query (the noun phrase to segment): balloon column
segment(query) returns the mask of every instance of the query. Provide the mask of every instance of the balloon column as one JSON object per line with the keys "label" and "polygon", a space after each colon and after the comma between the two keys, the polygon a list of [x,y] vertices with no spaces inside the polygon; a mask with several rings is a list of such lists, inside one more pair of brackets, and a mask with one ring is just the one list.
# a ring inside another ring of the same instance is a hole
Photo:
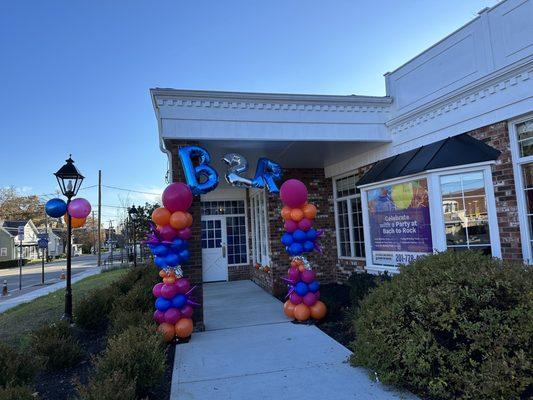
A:
{"label": "balloon column", "polygon": [[91,205],[85,198],[77,198],[73,200],[68,204],[63,200],[58,198],[55,198],[48,201],[45,205],[45,210],[47,215],[53,218],[59,218],[63,216],[65,223],[68,223],[68,217],[70,214],[72,228],[78,228],[84,225],[87,217],[91,211]]}
{"label": "balloon column", "polygon": [[284,311],[287,316],[302,322],[312,318],[316,320],[322,319],[326,314],[327,310],[325,304],[320,301],[319,283],[316,279],[316,275],[308,261],[302,254],[314,251],[322,252],[317,240],[323,232],[315,230],[312,226],[317,210],[314,205],[307,203],[308,192],[304,183],[295,179],[290,179],[283,183],[280,192],[280,196],[284,206],[281,212],[284,223],[285,232],[282,236],[281,241],[285,247],[287,253],[292,257],[288,275],[284,280],[288,283],[289,291],[287,295],[288,299],[284,305]]}
{"label": "balloon column", "polygon": [[198,305],[189,297],[193,290],[188,280],[183,277],[182,265],[186,263],[190,257],[188,242],[191,236],[192,215],[187,211],[192,204],[193,196],[189,186],[183,183],[172,183],[165,190],[162,196],[163,206],[153,210],[151,232],[146,242],[154,255],[154,262],[160,269],[159,275],[164,281],[153,286],[153,293],[156,298],[154,320],[159,324],[158,329],[168,343],[176,338],[185,339],[189,337],[193,330],[193,323],[191,318],[193,313],[192,305]]}

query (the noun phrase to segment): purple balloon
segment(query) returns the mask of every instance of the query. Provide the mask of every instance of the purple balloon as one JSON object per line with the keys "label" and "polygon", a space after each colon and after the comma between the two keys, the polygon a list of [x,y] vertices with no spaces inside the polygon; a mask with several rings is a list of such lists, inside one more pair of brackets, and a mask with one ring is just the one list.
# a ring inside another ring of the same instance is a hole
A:
{"label": "purple balloon", "polygon": [[303,231],[308,231],[312,226],[312,222],[310,219],[304,218],[298,224],[298,228],[302,230]]}
{"label": "purple balloon", "polygon": [[183,229],[178,232],[177,233],[178,238],[185,240],[189,240],[192,236],[192,232],[190,228],[188,227]]}
{"label": "purple balloon", "polygon": [[165,298],[170,300],[171,299],[178,293],[178,289],[176,285],[174,284],[164,284],[160,290],[161,296]]}
{"label": "purple balloon", "polygon": [[320,298],[320,291],[316,291],[315,294],[314,292],[316,300],[319,300]]}
{"label": "purple balloon", "polygon": [[188,279],[184,278],[179,278],[181,279],[177,279],[175,285],[177,289],[177,293],[184,294],[185,294],[189,291],[190,287],[190,283],[189,283]]}
{"label": "purple balloon", "polygon": [[298,225],[295,221],[291,220],[286,220],[284,224],[284,228],[287,232],[291,233],[298,229]]}
{"label": "purple balloon", "polygon": [[161,291],[164,284],[165,283],[159,283],[154,286],[152,291],[154,296],[157,297],[155,298],[161,297]]}
{"label": "purple balloon", "polygon": [[169,185],[164,191],[162,195],[162,199],[164,207],[168,209],[172,213],[176,211],[185,211],[190,208],[193,200],[193,196],[189,186],[184,183],[178,182]]}
{"label": "purple balloon", "polygon": [[181,308],[181,313],[182,317],[187,318],[191,318],[193,314],[193,309],[191,305],[187,304]]}
{"label": "purple balloon", "polygon": [[301,275],[301,280],[306,283],[310,283],[315,279],[316,275],[314,271],[312,270],[304,270]]}
{"label": "purple balloon", "polygon": [[176,308],[169,308],[164,314],[164,318],[166,323],[172,324],[176,324],[181,317],[181,312]]}
{"label": "purple balloon", "polygon": [[280,189],[280,197],[283,203],[284,204],[292,208],[300,207],[307,201],[308,193],[307,189],[304,183],[296,179],[289,179],[283,183]]}
{"label": "purple balloon", "polygon": [[156,323],[160,324],[164,322],[165,322],[165,313],[161,312],[163,311],[156,310],[153,315],[153,318]]}
{"label": "purple balloon", "polygon": [[68,212],[71,217],[78,218],[86,218],[90,214],[91,210],[91,205],[86,199],[82,198],[77,198],[73,200],[68,204]]}
{"label": "purple balloon", "polygon": [[317,300],[315,294],[311,292],[308,292],[303,298],[303,303],[308,306],[313,306],[316,302]]}
{"label": "purple balloon", "polygon": [[294,292],[292,292],[289,297],[291,303],[292,303],[295,305],[301,304],[303,300],[301,296]]}
{"label": "purple balloon", "polygon": [[298,268],[294,267],[290,267],[288,271],[288,278],[293,282],[297,282],[300,278],[300,274]]}
{"label": "purple balloon", "polygon": [[171,225],[166,225],[162,227],[161,228],[159,232],[162,239],[166,241],[171,241],[178,235],[178,231],[170,226]]}

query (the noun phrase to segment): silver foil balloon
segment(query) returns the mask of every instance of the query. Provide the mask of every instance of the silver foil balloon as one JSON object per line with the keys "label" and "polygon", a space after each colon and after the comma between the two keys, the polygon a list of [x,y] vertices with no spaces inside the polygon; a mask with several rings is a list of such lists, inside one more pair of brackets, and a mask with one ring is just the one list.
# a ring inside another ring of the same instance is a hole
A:
{"label": "silver foil balloon", "polygon": [[247,159],[243,156],[237,153],[229,153],[224,155],[222,159],[228,166],[225,176],[226,181],[230,184],[234,186],[248,188],[254,187],[253,181],[240,175],[243,174],[248,170],[248,163]]}

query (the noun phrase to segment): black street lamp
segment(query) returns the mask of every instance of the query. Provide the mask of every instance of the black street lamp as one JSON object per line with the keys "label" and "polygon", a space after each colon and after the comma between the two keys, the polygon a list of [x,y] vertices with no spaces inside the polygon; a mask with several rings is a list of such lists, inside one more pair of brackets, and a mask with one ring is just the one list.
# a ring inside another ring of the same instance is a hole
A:
{"label": "black street lamp", "polygon": [[[74,162],[70,155],[65,164],[54,174],[56,177],[62,193],[67,199],[67,207],[71,200],[77,193],[83,181],[84,177],[74,165]],[[65,311],[62,319],[72,323],[72,300],[71,277],[71,246],[72,222],[71,217],[67,212],[67,265],[65,303]]]}
{"label": "black street lamp", "polygon": [[138,211],[134,204],[128,211],[130,218],[132,222],[132,226],[133,246],[133,255],[134,267],[137,267],[136,248],[136,229],[135,222],[138,216]]}

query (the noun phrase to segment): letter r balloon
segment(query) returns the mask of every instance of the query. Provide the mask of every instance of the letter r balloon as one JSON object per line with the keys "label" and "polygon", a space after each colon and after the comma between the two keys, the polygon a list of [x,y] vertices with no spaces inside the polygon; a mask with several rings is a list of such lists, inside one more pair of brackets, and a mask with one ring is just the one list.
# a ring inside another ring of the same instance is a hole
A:
{"label": "letter r balloon", "polygon": [[218,184],[219,180],[218,174],[214,168],[209,165],[211,158],[207,150],[199,146],[186,146],[180,148],[178,152],[184,172],[187,183],[194,195],[204,194],[216,188]]}

